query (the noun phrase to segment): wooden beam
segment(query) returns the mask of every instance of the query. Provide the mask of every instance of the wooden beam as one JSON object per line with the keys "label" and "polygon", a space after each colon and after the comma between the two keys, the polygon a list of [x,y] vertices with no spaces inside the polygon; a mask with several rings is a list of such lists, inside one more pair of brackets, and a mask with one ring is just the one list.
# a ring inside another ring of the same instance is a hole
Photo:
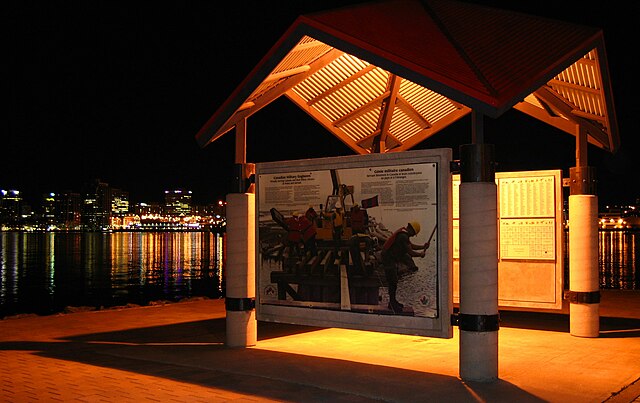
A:
{"label": "wooden beam", "polygon": [[373,65],[368,65],[368,66],[354,74],[350,76],[336,85],[329,88],[325,91],[317,95],[308,102],[308,105],[311,106],[316,103],[323,99],[332,94],[363,76],[367,74],[377,67]]}
{"label": "wooden beam", "polygon": [[339,139],[347,146],[355,152],[359,154],[368,154],[369,151],[359,146],[358,144],[339,128],[335,127],[333,123],[313,108],[309,107],[304,99],[303,99],[293,91],[289,90],[284,94],[302,110],[308,114],[319,123],[327,130]]}
{"label": "wooden beam", "polygon": [[[386,144],[390,126],[393,118],[393,114],[395,109],[397,96],[402,79],[398,76],[394,74],[390,74],[388,85],[388,90],[389,94],[388,98],[384,100],[384,107],[379,122],[378,127],[381,132],[380,137],[380,143],[379,152],[382,153],[386,152]],[[374,143],[374,149],[375,147],[375,141]]]}
{"label": "wooden beam", "polygon": [[363,144],[367,144],[367,143],[372,141],[373,138],[380,135],[381,131],[379,130],[377,130],[372,133],[368,135],[357,141],[357,144],[362,146],[363,147],[367,148],[368,147]]}
{"label": "wooden beam", "polygon": [[432,126],[430,122],[425,118],[407,101],[399,94],[397,96],[397,106],[412,120],[420,127],[424,129],[428,128]]}
{"label": "wooden beam", "polygon": [[242,164],[246,163],[246,128],[247,130],[246,122],[246,118],[238,122],[235,127],[235,164]]}
{"label": "wooden beam", "polygon": [[341,118],[333,122],[333,126],[339,127],[346,124],[350,121],[356,118],[381,105],[384,99],[388,97],[390,93],[387,91],[380,95],[356,109],[345,115]]}
{"label": "wooden beam", "polygon": [[[362,147],[369,150],[373,150],[373,143],[375,138],[381,134],[381,130],[377,130],[372,133],[364,137],[357,141],[357,144]],[[388,150],[394,147],[397,147],[403,144],[402,141],[390,133],[389,133],[387,137],[386,144]]]}
{"label": "wooden beam", "polygon": [[[524,101],[514,105],[514,109],[533,117],[568,134],[575,136],[575,126],[576,122],[565,117],[561,114],[553,109],[545,100],[535,96],[539,103],[541,104],[542,108]],[[589,143],[601,148],[602,145],[589,136]]]}
{"label": "wooden beam", "polygon": [[308,65],[304,65],[298,67],[283,71],[276,73],[271,74],[263,81],[263,85],[265,83],[277,81],[286,78],[303,73],[307,72],[312,68]]}
{"label": "wooden beam", "polygon": [[576,109],[572,111],[573,115],[584,118],[598,121],[604,124],[606,124],[607,120],[605,117],[597,115],[590,113],[585,112]]}
{"label": "wooden beam", "polygon": [[575,123],[560,115],[559,115],[543,101],[541,101],[542,108],[534,105],[528,102],[521,102],[515,105],[514,108],[520,111],[562,131],[573,135],[575,132],[574,127]]}
{"label": "wooden beam", "polygon": [[299,44],[294,47],[292,51],[298,51],[307,50],[315,47],[324,46],[330,46],[323,42],[316,40],[312,40],[314,41],[307,42],[303,44]]}
{"label": "wooden beam", "polygon": [[404,141],[401,146],[394,148],[388,151],[394,152],[405,151],[410,149],[426,139],[434,135],[471,112],[471,108],[464,107],[449,114],[445,117],[433,123],[432,127],[422,130]]}
{"label": "wooden beam", "polygon": [[553,79],[548,82],[548,85],[553,86],[558,86],[578,90],[582,92],[586,92],[590,93],[594,95],[601,95],[601,90],[592,88],[576,84],[570,83],[555,79]]}
{"label": "wooden beam", "polygon": [[224,133],[232,129],[237,122],[250,116],[269,104],[279,97],[285,94],[288,90],[301,82],[309,76],[313,74],[344,53],[335,49],[333,49],[309,65],[310,69],[306,72],[289,78],[283,83],[278,84],[269,90],[259,98],[255,100],[254,106],[237,112],[220,128],[219,133]]}
{"label": "wooden beam", "polygon": [[609,150],[610,148],[610,143],[608,134],[602,131],[602,129],[588,120],[575,115],[573,112],[575,108],[559,95],[547,87],[544,86],[536,90],[534,94],[542,99],[567,118],[584,127],[592,138],[599,143],[601,148]]}

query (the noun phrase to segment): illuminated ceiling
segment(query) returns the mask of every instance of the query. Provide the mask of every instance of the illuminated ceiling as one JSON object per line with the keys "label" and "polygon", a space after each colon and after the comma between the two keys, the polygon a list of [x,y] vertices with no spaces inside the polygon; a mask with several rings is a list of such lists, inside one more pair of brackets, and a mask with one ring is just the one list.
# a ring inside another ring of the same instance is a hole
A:
{"label": "illuminated ceiling", "polygon": [[491,117],[498,117],[513,107],[574,136],[582,129],[591,144],[608,151],[615,151],[619,141],[602,32],[597,29],[481,6],[446,0],[393,0],[365,4],[299,17],[278,42],[196,135],[199,145],[205,146],[233,129],[250,116],[281,96],[287,97],[357,153],[406,151],[474,110]]}

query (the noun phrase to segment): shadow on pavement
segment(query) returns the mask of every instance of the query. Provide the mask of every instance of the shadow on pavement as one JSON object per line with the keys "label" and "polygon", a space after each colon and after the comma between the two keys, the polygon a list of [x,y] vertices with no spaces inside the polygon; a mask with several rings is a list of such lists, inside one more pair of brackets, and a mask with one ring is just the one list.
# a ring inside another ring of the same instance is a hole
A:
{"label": "shadow on pavement", "polygon": [[[552,331],[570,333],[570,322],[569,315],[565,314],[561,314],[534,312],[508,311],[501,311],[500,316],[501,321],[500,326],[534,330]],[[600,316],[600,337],[612,338],[619,337],[640,337],[640,319],[634,318],[608,317]]]}
{"label": "shadow on pavement", "polygon": [[[0,342],[0,350],[30,350],[41,356],[127,371],[246,394],[267,399],[290,401],[392,401],[409,402],[444,401],[541,402],[542,400],[503,379],[490,383],[466,383],[453,376],[336,359],[248,348],[232,349],[224,346],[224,319],[213,319],[160,326],[74,336],[55,342]],[[316,330],[311,327],[265,323],[260,323],[259,333],[262,339],[286,336]]]}

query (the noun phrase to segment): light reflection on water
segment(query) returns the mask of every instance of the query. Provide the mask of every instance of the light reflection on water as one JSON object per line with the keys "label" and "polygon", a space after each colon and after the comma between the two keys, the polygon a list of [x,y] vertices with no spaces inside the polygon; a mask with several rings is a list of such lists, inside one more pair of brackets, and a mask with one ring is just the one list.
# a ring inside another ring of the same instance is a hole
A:
{"label": "light reflection on water", "polygon": [[[51,233],[0,232],[0,317],[21,313],[49,314],[62,311],[67,306],[109,307],[131,303],[144,305],[151,301],[162,300],[176,301],[185,298],[201,296],[219,298],[223,296],[224,242],[221,235],[212,233],[184,232]],[[638,254],[640,250],[640,231],[599,231],[599,253],[600,287],[606,289],[640,289],[640,271],[638,267]],[[568,260],[565,255],[565,276],[568,276]]]}
{"label": "light reflection on water", "polygon": [[146,304],[152,301],[163,300],[175,301],[186,298],[201,296],[219,299],[223,294],[222,276],[224,253],[223,235],[203,232],[127,232],[105,233],[42,233],[0,232],[0,317],[20,313],[48,314],[62,311],[67,306],[105,307],[132,304]]}
{"label": "light reflection on water", "polygon": [[634,231],[599,231],[599,249],[600,288],[611,289],[635,290],[640,289],[640,272],[638,269],[638,253],[640,253],[640,232]]}

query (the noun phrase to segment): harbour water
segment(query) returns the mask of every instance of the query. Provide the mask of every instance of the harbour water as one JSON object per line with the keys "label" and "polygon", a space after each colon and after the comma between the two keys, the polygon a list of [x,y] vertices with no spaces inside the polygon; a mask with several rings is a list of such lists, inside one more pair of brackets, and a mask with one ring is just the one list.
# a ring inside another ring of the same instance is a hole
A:
{"label": "harbour water", "polygon": [[49,314],[63,311],[69,307],[82,307],[86,309],[97,309],[130,304],[146,305],[152,302],[165,301],[178,301],[186,298],[199,297],[220,298],[223,294],[222,274],[223,266],[223,235],[207,232],[115,232],[111,233],[63,232],[32,233],[26,232],[0,232],[0,317],[24,313]]}
{"label": "harbour water", "polygon": [[640,231],[612,230],[608,231],[599,231],[599,258],[600,280],[600,288],[605,289],[640,290],[640,268],[638,263],[640,251]]}
{"label": "harbour water", "polygon": [[[131,304],[145,305],[158,301],[176,301],[196,297],[221,298],[224,294],[223,274],[224,264],[224,239],[222,235],[208,232],[125,232],[103,233],[50,233],[0,232],[0,318],[23,313],[50,314],[61,312],[70,307],[83,307],[87,309],[98,309]],[[638,255],[640,251],[640,231],[599,231],[599,249],[600,287],[604,289],[640,290],[640,270],[638,266]]]}

